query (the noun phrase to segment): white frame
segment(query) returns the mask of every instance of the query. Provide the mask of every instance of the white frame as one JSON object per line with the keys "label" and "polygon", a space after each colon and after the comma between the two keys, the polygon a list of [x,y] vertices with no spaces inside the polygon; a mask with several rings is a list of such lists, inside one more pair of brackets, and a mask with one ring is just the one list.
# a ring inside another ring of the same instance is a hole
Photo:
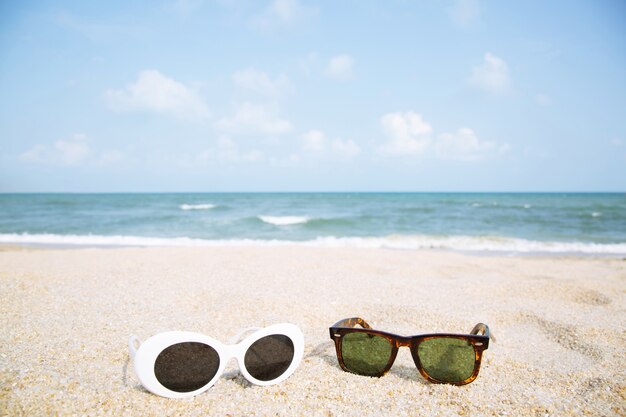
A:
{"label": "white frame", "polygon": [[[149,391],[157,395],[169,398],[183,398],[195,396],[207,390],[219,379],[231,358],[236,358],[241,373],[251,383],[264,386],[276,384],[288,378],[298,366],[303,356],[304,344],[304,335],[297,325],[287,323],[282,323],[263,328],[252,328],[243,330],[230,344],[224,344],[217,340],[199,333],[180,331],[173,331],[160,333],[151,337],[142,343],[136,336],[131,336],[129,342],[129,350],[136,374],[143,386]],[[157,379],[154,372],[154,364],[159,354],[169,346],[183,342],[197,342],[211,346],[218,353],[220,360],[218,369],[214,377],[204,386],[194,391],[188,392],[178,392],[170,390],[161,384]],[[275,379],[267,381],[258,380],[249,373],[245,366],[244,359],[246,351],[254,342],[263,337],[276,334],[290,337],[294,347],[294,355],[291,363],[285,372]],[[255,331],[240,341],[238,339],[251,330]]]}

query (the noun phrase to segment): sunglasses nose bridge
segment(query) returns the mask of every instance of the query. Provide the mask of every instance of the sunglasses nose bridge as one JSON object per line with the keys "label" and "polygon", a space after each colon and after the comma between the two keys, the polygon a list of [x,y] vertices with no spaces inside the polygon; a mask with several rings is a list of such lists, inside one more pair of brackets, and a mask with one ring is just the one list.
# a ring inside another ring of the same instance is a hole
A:
{"label": "sunglasses nose bridge", "polygon": [[227,345],[223,346],[222,354],[222,358],[221,359],[226,362],[230,361],[230,359],[235,358],[242,356],[245,350],[242,345],[238,344],[235,344],[231,345]]}
{"label": "sunglasses nose bridge", "polygon": [[412,343],[412,339],[410,337],[398,336],[395,340],[396,347],[410,347]]}

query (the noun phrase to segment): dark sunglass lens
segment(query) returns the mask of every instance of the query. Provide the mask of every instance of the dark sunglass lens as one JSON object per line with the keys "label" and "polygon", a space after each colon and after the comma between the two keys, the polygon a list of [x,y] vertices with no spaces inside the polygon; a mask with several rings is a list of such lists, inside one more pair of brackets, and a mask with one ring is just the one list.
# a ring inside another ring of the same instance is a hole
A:
{"label": "dark sunglass lens", "polygon": [[346,368],[352,372],[363,375],[372,376],[380,375],[386,367],[392,354],[392,346],[389,340],[384,337],[363,332],[346,333],[342,338],[341,349],[344,364]]}
{"label": "dark sunglass lens", "polygon": [[473,374],[476,362],[475,350],[471,343],[466,340],[453,338],[434,338],[425,340],[418,345],[418,356],[425,372],[431,377],[440,381],[457,383],[462,382],[470,378]]}
{"label": "dark sunglass lens", "polygon": [[184,342],[169,346],[160,353],[155,361],[154,370],[157,380],[164,386],[172,391],[181,392],[191,392],[203,387],[214,377],[218,370],[220,362],[219,356],[215,349],[203,343],[191,342]]}
{"label": "dark sunglass lens", "polygon": [[250,375],[259,380],[264,381],[268,381],[273,380],[281,376],[290,366],[294,356],[294,346],[292,340],[288,337],[284,335],[270,335],[259,339],[252,344],[246,352],[244,359],[245,366]]}

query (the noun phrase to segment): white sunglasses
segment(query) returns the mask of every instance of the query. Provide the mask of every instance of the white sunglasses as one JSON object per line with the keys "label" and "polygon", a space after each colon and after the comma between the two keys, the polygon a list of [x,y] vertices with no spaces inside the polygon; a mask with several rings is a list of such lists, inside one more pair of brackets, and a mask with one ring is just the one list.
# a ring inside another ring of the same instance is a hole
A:
{"label": "white sunglasses", "polygon": [[[220,376],[231,358],[236,358],[240,371],[249,382],[258,385],[271,385],[283,381],[293,373],[302,359],[304,347],[304,337],[300,329],[294,324],[282,323],[263,328],[256,327],[243,330],[227,346],[219,341],[199,333],[179,331],[164,332],[153,336],[142,343],[136,336],[130,336],[129,349],[136,373],[143,386],[149,391],[157,395],[170,398],[184,398],[200,394],[213,385]],[[242,336],[251,331],[255,332],[241,340]]]}

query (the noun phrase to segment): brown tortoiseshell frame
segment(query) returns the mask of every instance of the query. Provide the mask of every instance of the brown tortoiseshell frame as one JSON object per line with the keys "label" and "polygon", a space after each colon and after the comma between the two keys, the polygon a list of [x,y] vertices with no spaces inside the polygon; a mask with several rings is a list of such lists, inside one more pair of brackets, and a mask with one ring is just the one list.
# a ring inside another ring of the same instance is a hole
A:
{"label": "brown tortoiseshell frame", "polygon": [[[344,364],[342,353],[342,340],[344,335],[355,332],[360,332],[380,336],[386,338],[390,343],[392,347],[392,351],[388,362],[383,371],[379,374],[373,376],[380,377],[387,373],[392,366],[396,358],[399,347],[405,346],[409,347],[415,364],[420,373],[424,378],[433,383],[446,383],[456,385],[464,385],[470,383],[475,380],[479,372],[483,351],[488,348],[490,337],[489,327],[485,324],[479,322],[468,335],[443,333],[439,334],[427,334],[411,336],[401,336],[373,329],[366,321],[358,317],[341,320],[330,327],[330,337],[335,343],[337,357],[341,367],[344,371],[351,372]],[[455,382],[440,381],[428,375],[422,367],[418,354],[418,347],[421,342],[434,338],[454,338],[468,341],[473,346],[475,353],[475,364],[473,373],[469,378],[463,381]]]}

